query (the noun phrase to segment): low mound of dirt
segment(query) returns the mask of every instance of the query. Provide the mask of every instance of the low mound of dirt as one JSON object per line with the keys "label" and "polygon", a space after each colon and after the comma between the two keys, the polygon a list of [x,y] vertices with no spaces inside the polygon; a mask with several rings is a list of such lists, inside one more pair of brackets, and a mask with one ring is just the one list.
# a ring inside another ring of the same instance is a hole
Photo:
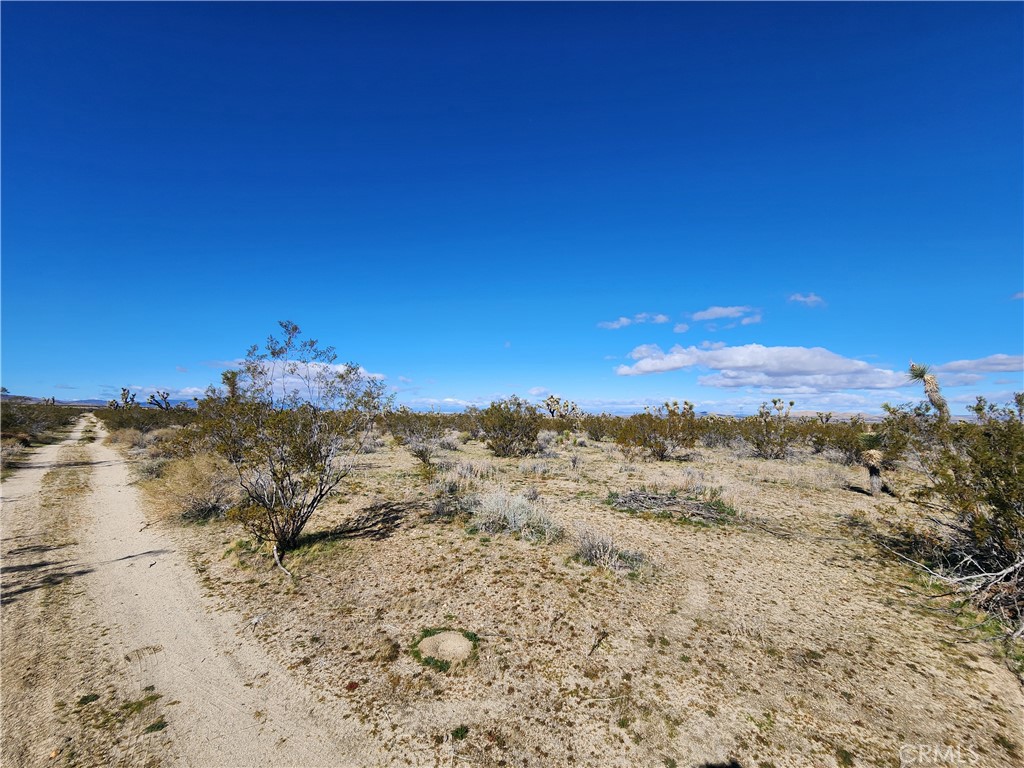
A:
{"label": "low mound of dirt", "polygon": [[452,631],[447,631],[427,637],[420,642],[417,647],[423,657],[431,657],[452,663],[459,663],[469,658],[473,650],[473,643],[460,632]]}

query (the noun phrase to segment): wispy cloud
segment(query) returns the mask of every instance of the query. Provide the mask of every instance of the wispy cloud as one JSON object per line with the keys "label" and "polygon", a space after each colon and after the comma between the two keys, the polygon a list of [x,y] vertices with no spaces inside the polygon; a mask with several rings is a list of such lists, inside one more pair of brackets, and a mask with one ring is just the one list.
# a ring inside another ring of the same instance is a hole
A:
{"label": "wispy cloud", "polygon": [[1020,291],[1013,295],[1012,299],[1015,300],[1024,300],[1024,291]]}
{"label": "wispy cloud", "polygon": [[182,373],[186,373],[188,372],[188,368],[180,365],[175,367],[177,372]]}
{"label": "wispy cloud", "polygon": [[665,353],[656,345],[643,345],[634,349],[629,356],[636,361],[633,365],[622,365],[616,368],[617,375],[632,376],[697,368],[713,371],[698,378],[698,383],[704,386],[723,388],[752,387],[765,391],[797,393],[816,393],[847,389],[886,389],[907,386],[908,380],[904,373],[876,367],[863,361],[844,357],[821,347],[767,347],[756,343],[741,346],[683,347],[678,344]]}
{"label": "wispy cloud", "polygon": [[691,316],[694,321],[711,321],[726,318],[739,318],[753,311],[753,308],[749,306],[711,306],[704,310],[693,313]]}
{"label": "wispy cloud", "polygon": [[650,313],[644,312],[636,314],[632,317],[622,316],[612,321],[604,321],[597,323],[597,327],[605,329],[618,329],[632,325],[649,323],[656,324],[662,324],[670,322],[669,316],[661,313]]}
{"label": "wispy cloud", "polygon": [[762,319],[761,309],[746,305],[720,306],[715,305],[693,313],[689,316],[696,322],[704,322],[706,331],[717,331],[720,326],[713,321],[724,320],[730,320],[734,321],[721,327],[728,329],[734,328],[738,325],[745,326],[760,323]]}
{"label": "wispy cloud", "polygon": [[812,292],[807,294],[795,293],[789,296],[789,301],[803,304],[809,307],[821,306],[825,304],[825,301],[815,293]]}
{"label": "wispy cloud", "polygon": [[994,354],[986,357],[972,360],[957,360],[936,367],[936,371],[941,372],[987,373],[998,372],[1017,372],[1024,371],[1024,356],[1018,355]]}
{"label": "wispy cloud", "polygon": [[684,333],[689,330],[690,326],[685,323],[679,323],[674,326],[673,331],[675,333]]}
{"label": "wispy cloud", "polygon": [[539,397],[548,393],[550,391],[546,388],[541,386],[537,386],[529,389],[528,392],[529,395],[535,397]]}
{"label": "wispy cloud", "polygon": [[78,389],[78,387],[70,385],[64,384],[56,384],[52,386],[56,389],[62,389],[69,390]]}

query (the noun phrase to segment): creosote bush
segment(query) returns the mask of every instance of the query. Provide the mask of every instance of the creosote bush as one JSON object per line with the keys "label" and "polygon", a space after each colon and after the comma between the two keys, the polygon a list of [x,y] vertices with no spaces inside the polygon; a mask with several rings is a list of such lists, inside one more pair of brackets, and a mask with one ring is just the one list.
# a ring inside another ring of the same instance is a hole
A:
{"label": "creosote bush", "polygon": [[198,406],[198,432],[202,439],[232,466],[245,495],[237,516],[258,540],[272,542],[279,565],[282,553],[295,547],[309,518],[352,469],[353,459],[372,434],[373,425],[390,406],[381,381],[368,375],[355,364],[338,365],[333,347],[321,348],[316,340],[301,341],[299,327],[292,322],[282,321],[283,339],[269,337],[263,351],[251,346],[241,370],[223,374],[224,391],[211,388]]}
{"label": "creosote bush", "polygon": [[698,436],[698,423],[692,403],[674,401],[652,409],[648,408],[642,413],[634,414],[622,422],[616,435],[616,441],[627,460],[643,459],[662,461],[681,451],[690,450],[695,446]]}
{"label": "creosote bush", "polygon": [[485,437],[487,445],[496,457],[514,457],[528,455],[537,451],[537,440],[543,421],[543,417],[535,406],[514,395],[508,399],[492,402],[489,407],[480,412],[478,420]]}
{"label": "creosote bush", "polygon": [[770,408],[767,403],[762,403],[757,415],[744,420],[745,436],[753,449],[755,456],[767,459],[782,459],[787,457],[798,436],[796,424],[790,415],[794,402],[790,401],[787,405],[781,398],[774,398]]}

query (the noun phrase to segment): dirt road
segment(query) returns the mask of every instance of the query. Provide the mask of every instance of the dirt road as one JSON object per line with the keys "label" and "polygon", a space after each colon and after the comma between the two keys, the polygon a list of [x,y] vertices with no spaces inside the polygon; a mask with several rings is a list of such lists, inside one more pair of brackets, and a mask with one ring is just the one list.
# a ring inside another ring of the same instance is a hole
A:
{"label": "dirt road", "polygon": [[223,609],[204,593],[186,556],[166,530],[147,521],[124,460],[112,449],[101,444],[101,426],[88,415],[62,443],[40,448],[2,488],[2,744],[3,765],[355,766],[380,764],[371,738],[343,702],[323,698],[301,686],[259,648],[242,617]]}

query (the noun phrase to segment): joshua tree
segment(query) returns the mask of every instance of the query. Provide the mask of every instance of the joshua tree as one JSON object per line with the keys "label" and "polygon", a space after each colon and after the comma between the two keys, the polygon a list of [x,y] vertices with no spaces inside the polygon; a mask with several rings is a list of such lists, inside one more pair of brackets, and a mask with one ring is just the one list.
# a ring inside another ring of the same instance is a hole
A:
{"label": "joshua tree", "polygon": [[161,410],[171,410],[173,406],[169,403],[169,392],[159,390],[154,394],[150,394],[147,400],[147,403],[156,407]]}
{"label": "joshua tree", "polygon": [[909,368],[909,378],[914,381],[922,381],[926,396],[941,420],[948,421],[950,417],[947,402],[941,393],[937,379],[928,366],[923,364],[916,364],[911,361]]}

